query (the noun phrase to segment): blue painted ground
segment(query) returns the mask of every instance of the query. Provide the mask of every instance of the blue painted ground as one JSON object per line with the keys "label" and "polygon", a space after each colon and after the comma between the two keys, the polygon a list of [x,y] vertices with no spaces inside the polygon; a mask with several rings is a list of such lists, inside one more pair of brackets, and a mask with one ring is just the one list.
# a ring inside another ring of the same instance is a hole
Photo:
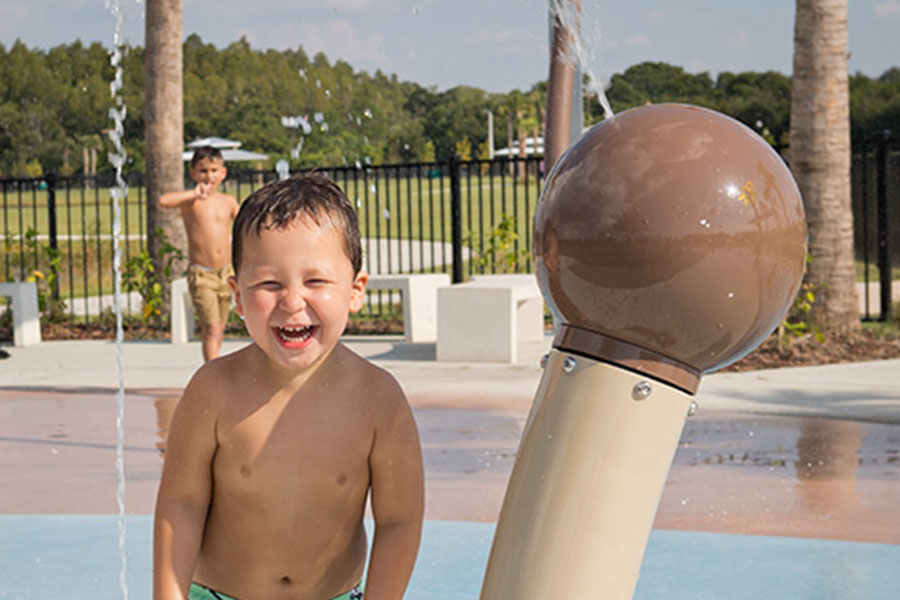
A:
{"label": "blue painted ground", "polygon": [[[656,530],[651,534],[635,598],[641,600],[768,599],[791,600],[895,600],[900,597],[900,546],[878,544]],[[58,599],[75,600],[112,600],[122,598],[119,583],[118,535],[115,516],[103,515],[0,515],[0,599],[31,600]],[[425,526],[422,547],[406,600],[469,600],[477,598],[493,534],[494,524],[430,521]],[[129,599],[149,599],[151,583],[151,517],[143,515],[127,518],[127,548]]]}

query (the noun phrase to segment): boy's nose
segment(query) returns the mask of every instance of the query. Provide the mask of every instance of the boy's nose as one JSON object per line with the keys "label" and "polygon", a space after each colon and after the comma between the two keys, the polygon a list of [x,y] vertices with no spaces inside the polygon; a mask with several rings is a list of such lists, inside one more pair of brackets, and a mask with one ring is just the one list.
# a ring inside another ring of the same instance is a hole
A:
{"label": "boy's nose", "polygon": [[290,313],[296,312],[302,309],[306,306],[303,290],[299,288],[286,288],[281,299],[281,306],[284,311]]}

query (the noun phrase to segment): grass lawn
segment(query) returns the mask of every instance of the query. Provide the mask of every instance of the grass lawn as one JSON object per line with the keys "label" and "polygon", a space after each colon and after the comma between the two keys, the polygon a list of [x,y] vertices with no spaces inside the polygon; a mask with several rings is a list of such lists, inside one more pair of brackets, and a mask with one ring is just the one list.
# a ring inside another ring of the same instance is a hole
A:
{"label": "grass lawn", "polygon": [[[879,270],[876,262],[870,262],[868,266],[868,280],[870,283],[880,281],[880,270]],[[864,282],[866,273],[865,263],[861,261],[856,261],[856,280],[859,282]],[[892,265],[892,280],[900,280],[900,265],[896,266]]]}
{"label": "grass lawn", "polygon": [[[354,178],[338,176],[337,182],[357,206],[362,236],[371,237],[451,241],[450,211],[451,197],[449,178],[403,177],[392,176],[390,171],[379,171]],[[474,239],[480,239],[482,232],[489,232],[505,213],[515,218],[521,230],[530,229],[530,221],[540,191],[533,176],[525,182],[509,177],[491,177],[475,174],[460,181],[462,224]],[[56,194],[56,212],[57,232],[61,239],[67,236],[104,236],[112,233],[113,210],[109,189],[88,189],[58,190]],[[46,190],[35,190],[20,193],[6,192],[0,197],[0,238],[16,240],[30,229],[45,237],[49,231],[49,214]],[[121,204],[123,232],[133,236],[145,233],[144,188],[129,188],[127,202]],[[228,181],[223,190],[243,199],[261,185]]]}

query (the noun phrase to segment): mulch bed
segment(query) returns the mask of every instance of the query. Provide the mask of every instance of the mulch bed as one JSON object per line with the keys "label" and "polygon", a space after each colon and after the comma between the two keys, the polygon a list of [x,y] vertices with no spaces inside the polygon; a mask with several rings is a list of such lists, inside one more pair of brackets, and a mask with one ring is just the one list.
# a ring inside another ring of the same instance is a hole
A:
{"label": "mulch bed", "polygon": [[821,341],[811,334],[785,340],[780,345],[776,336],[770,336],[752,353],[722,370],[735,372],[795,366],[804,366],[900,358],[900,338],[885,337],[861,328],[856,332],[849,334],[833,334],[825,336]]}

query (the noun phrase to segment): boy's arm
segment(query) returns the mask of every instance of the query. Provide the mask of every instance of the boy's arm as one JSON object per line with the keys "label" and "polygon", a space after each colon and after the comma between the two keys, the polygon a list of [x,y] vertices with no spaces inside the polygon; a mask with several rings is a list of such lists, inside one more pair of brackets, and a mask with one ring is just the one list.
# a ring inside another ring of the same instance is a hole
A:
{"label": "boy's arm", "polygon": [[421,451],[416,425],[403,393],[395,382],[391,382],[393,388],[386,403],[389,407],[382,413],[388,417],[378,423],[370,459],[372,508],[375,521],[375,530],[365,591],[366,600],[398,600],[402,598],[412,572],[419,546],[424,510],[424,480]]}
{"label": "boy's arm", "polygon": [[160,207],[165,208],[174,208],[187,202],[205,198],[210,194],[213,187],[209,184],[198,183],[195,188],[181,191],[168,192],[160,196],[158,202]]}
{"label": "boy's arm", "polygon": [[157,498],[154,520],[153,573],[154,600],[186,599],[202,537],[212,489],[212,459],[216,449],[215,412],[210,399],[219,396],[213,390],[214,384],[207,370],[201,370],[188,386],[173,415],[167,440],[165,461]]}
{"label": "boy's arm", "polygon": [[170,192],[160,195],[158,202],[159,206],[163,208],[174,208],[182,204],[199,198],[196,188],[188,190]]}

